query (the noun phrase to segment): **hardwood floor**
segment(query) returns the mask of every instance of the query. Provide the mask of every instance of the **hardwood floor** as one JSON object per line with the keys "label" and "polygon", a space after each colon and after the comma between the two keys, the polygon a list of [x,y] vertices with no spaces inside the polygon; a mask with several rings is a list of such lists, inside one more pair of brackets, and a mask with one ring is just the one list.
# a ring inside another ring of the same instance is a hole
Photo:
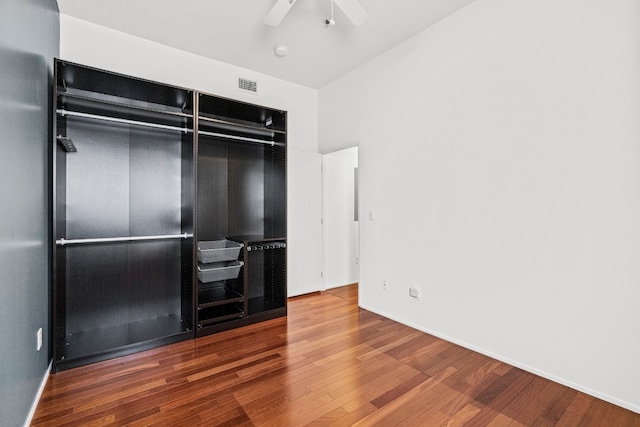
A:
{"label": "hardwood floor", "polygon": [[288,317],[160,348],[51,375],[38,406],[32,426],[134,425],[139,426],[253,426],[354,425],[459,426],[640,426],[640,415],[597,399],[358,308],[356,286],[348,286],[319,294],[290,299]]}

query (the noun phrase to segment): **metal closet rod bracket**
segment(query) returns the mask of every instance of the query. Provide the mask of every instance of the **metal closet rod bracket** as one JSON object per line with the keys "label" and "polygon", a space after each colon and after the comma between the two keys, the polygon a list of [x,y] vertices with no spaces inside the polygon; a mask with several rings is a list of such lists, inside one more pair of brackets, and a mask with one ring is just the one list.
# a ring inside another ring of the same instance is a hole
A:
{"label": "metal closet rod bracket", "polygon": [[185,239],[193,237],[193,234],[189,233],[182,233],[184,234],[170,235],[142,236],[119,237],[105,238],[76,239],[65,239],[63,238],[56,240],[56,244],[60,246],[79,244],[100,243],[122,242],[131,241],[159,240],[172,239]]}

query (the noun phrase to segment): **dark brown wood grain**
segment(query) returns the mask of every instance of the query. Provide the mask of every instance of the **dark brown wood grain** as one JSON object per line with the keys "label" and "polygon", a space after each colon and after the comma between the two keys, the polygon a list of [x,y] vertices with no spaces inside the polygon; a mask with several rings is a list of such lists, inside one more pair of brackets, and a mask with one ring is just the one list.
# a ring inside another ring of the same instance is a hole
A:
{"label": "dark brown wood grain", "polygon": [[640,415],[392,321],[358,308],[356,285],[289,300],[289,316],[58,373],[50,376],[33,420],[32,426],[132,425],[137,426],[304,426],[400,425],[414,426],[640,426]]}

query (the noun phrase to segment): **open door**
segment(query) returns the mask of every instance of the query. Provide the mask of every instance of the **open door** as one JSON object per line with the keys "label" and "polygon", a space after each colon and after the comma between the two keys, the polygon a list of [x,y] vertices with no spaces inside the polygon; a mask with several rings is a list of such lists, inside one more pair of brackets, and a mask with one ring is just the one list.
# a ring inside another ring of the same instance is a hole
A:
{"label": "open door", "polygon": [[359,282],[359,254],[358,181],[358,146],[325,154],[323,158],[323,202],[324,236],[324,289],[339,287]]}

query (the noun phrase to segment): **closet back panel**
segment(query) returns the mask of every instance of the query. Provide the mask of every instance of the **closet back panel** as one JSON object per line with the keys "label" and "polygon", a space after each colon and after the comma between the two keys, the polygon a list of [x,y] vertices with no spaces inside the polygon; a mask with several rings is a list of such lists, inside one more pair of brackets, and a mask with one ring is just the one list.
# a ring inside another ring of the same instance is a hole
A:
{"label": "closet back panel", "polygon": [[217,240],[233,235],[264,234],[264,149],[262,145],[231,142],[217,138],[200,136],[198,147],[198,204],[197,213],[198,235],[200,240]]}
{"label": "closet back panel", "polygon": [[216,143],[211,138],[201,138],[198,145],[197,188],[197,223],[199,239],[205,241],[218,240],[227,236],[228,224],[228,145],[224,143]]}
{"label": "closet back panel", "polygon": [[181,229],[181,137],[179,132],[156,131],[132,126],[107,124],[99,121],[69,118],[67,120],[67,136],[73,140],[78,152],[66,155],[67,176],[66,181],[66,238],[112,237],[165,234],[179,234]]}
{"label": "closet back panel", "polygon": [[235,214],[230,216],[229,223],[228,235],[256,235],[264,233],[264,151],[264,145],[252,143],[229,143],[229,210]]}
{"label": "closet back panel", "polygon": [[136,242],[70,246],[64,248],[66,255],[66,293],[67,301],[66,332],[70,334],[142,320],[165,316],[169,313],[179,314],[181,309],[181,297],[179,284],[181,279],[180,259],[181,251],[179,241],[142,241]]}
{"label": "closet back panel", "polygon": [[250,268],[249,269],[249,281],[248,298],[264,298],[281,308],[285,305],[286,295],[285,288],[281,285],[286,282],[286,251],[283,249],[270,249],[272,250],[252,251],[248,254]]}
{"label": "closet back panel", "polygon": [[[66,135],[74,141],[78,152],[65,154],[66,172],[66,234],[65,239],[180,234],[182,226],[182,137],[180,132],[170,132],[68,117],[66,121]],[[181,309],[181,261],[183,249],[180,240],[77,245],[58,248],[64,253],[66,282],[66,331],[70,333],[178,313]]]}

